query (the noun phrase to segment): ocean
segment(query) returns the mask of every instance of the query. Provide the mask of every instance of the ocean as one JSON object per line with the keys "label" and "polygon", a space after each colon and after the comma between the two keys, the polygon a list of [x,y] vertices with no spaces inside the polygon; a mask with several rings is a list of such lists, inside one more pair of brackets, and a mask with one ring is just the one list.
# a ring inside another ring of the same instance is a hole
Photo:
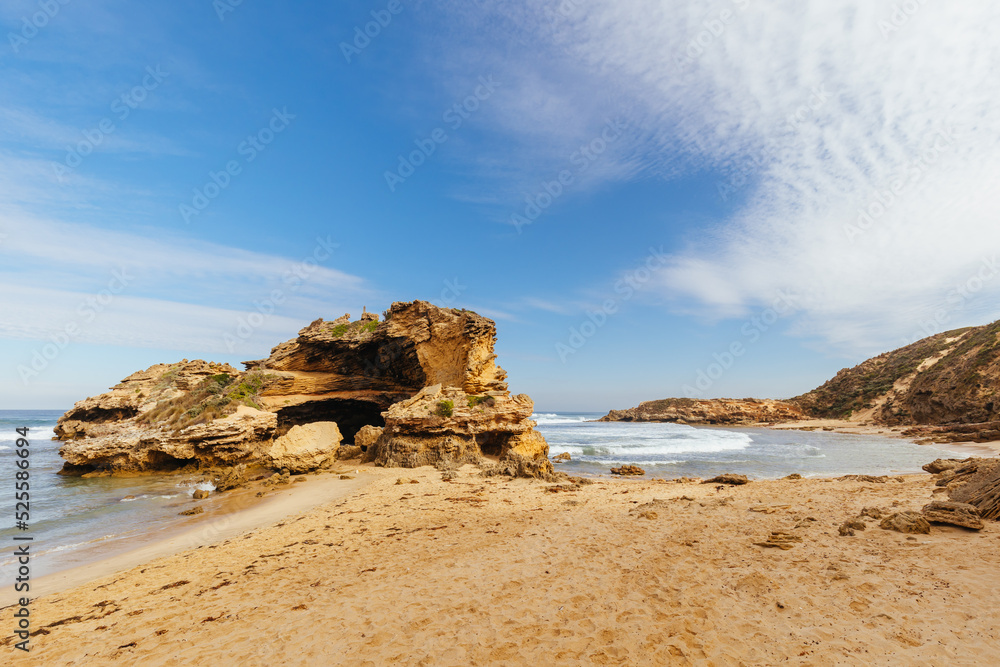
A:
{"label": "ocean", "polygon": [[595,422],[604,413],[539,413],[532,415],[549,444],[551,457],[567,451],[571,456],[571,462],[555,464],[557,469],[571,474],[609,474],[611,466],[637,464],[653,477],[709,477],[728,472],[744,474],[752,478],[773,479],[796,473],[809,477],[829,477],[850,474],[897,474],[922,472],[920,466],[937,458],[960,456],[941,449],[894,438],[813,431],[783,431],[761,428],[697,427],[664,423]]}
{"label": "ocean", "polygon": [[[190,523],[190,518],[177,516],[180,511],[189,507],[192,494],[197,488],[212,489],[212,484],[201,481],[200,476],[162,476],[131,478],[104,478],[84,479],[57,475],[63,462],[58,453],[61,443],[53,440],[53,428],[63,411],[0,411],[0,488],[8,502],[5,519],[0,524],[0,544],[6,545],[0,552],[0,581],[11,582],[17,564],[13,554],[13,536],[31,536],[31,577],[35,578],[96,560],[104,556],[133,549],[138,540],[158,531]],[[29,530],[21,531],[14,526],[14,505],[16,462],[16,428],[29,427],[30,457],[30,483]]]}
{"label": "ocean", "polygon": [[[135,548],[159,533],[193,522],[177,514],[190,506],[194,490],[213,488],[198,475],[179,475],[84,479],[57,475],[63,461],[57,453],[61,443],[51,439],[60,411],[0,411],[0,489],[8,489],[9,513],[0,530],[0,543],[11,546],[15,535],[32,535],[32,578],[36,578]],[[940,449],[884,437],[746,428],[711,428],[651,423],[594,423],[602,414],[561,412],[533,414],[554,455],[569,451],[572,461],[556,464],[557,470],[583,475],[608,475],[611,466],[636,463],[654,477],[709,476],[726,472],[742,473],[754,478],[778,478],[795,472],[807,476],[836,476],[846,474],[894,474],[919,472],[922,465],[936,458],[956,456]],[[15,443],[19,426],[30,428],[30,531],[14,528]],[[0,581],[11,581],[17,565],[11,547],[0,550]]]}

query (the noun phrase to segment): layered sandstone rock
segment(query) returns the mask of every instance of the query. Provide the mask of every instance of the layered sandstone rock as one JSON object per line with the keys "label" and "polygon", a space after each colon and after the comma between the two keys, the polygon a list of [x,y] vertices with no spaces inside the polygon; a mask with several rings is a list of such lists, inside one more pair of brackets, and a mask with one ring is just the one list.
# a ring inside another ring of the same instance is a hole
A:
{"label": "layered sandstone rock", "polygon": [[928,522],[949,524],[976,530],[980,530],[984,528],[978,508],[970,504],[964,503],[941,501],[934,501],[923,507],[922,513]]}
{"label": "layered sandstone rock", "polygon": [[145,370],[133,373],[106,393],[77,402],[74,407],[60,418],[54,430],[58,439],[65,440],[108,434],[109,429],[142,413],[153,409],[159,402],[178,397],[188,392],[208,378],[224,374],[236,378],[241,372],[227,364],[212,363],[199,360],[191,361],[185,360],[176,364],[157,364]]}
{"label": "layered sandstone rock", "polygon": [[353,443],[356,433],[365,425],[384,426],[382,413],[395,403],[412,397],[424,387],[437,384],[459,388],[471,394],[506,391],[505,372],[495,364],[494,346],[496,338],[495,323],[472,312],[437,307],[427,302],[417,301],[409,303],[394,303],[387,313],[387,320],[379,323],[374,315],[367,313],[355,323],[346,315],[332,322],[317,320],[299,332],[298,338],[276,346],[266,360],[245,362],[246,368],[256,368],[276,377],[276,381],[265,389],[261,396],[264,407],[278,414],[280,434],[294,425],[316,421],[333,421],[338,424],[346,442]]}
{"label": "layered sandstone rock", "polygon": [[271,439],[278,424],[275,414],[243,406],[230,416],[178,430],[167,427],[144,426],[131,419],[123,422],[98,424],[87,427],[88,436],[67,441],[59,451],[66,462],[62,473],[108,475],[155,471],[171,471],[190,466],[200,467],[230,465],[263,461],[272,444]]}
{"label": "layered sandstone rock", "polygon": [[543,437],[534,430],[535,423],[529,419],[533,411],[533,403],[527,395],[510,396],[507,391],[491,391],[481,394],[469,394],[464,389],[438,384],[425,388],[412,398],[394,405],[385,413],[386,426],[379,438],[369,450],[369,457],[378,464],[389,467],[414,467],[444,463],[479,463],[488,456],[508,474],[536,476],[552,475],[551,463],[547,460],[548,446]]}
{"label": "layered sandstone rock", "polygon": [[[495,323],[474,313],[417,302],[392,304],[385,323],[369,312],[353,323],[348,314],[332,322],[314,321],[295,338],[274,348],[266,360],[247,362],[243,374],[227,365],[196,361],[156,366],[132,375],[105,394],[81,401],[58,421],[57,437],[66,441],[62,449],[66,474],[118,474],[208,466],[263,465],[299,473],[320,468],[337,459],[340,448],[348,458],[364,453],[384,466],[411,466],[444,461],[483,461],[483,455],[494,457],[493,469],[512,474],[543,476],[551,474],[547,445],[530,420],[533,404],[528,396],[509,396],[504,371],[495,364]],[[455,406],[445,413],[440,404],[446,400]]]}
{"label": "layered sandstone rock", "polygon": [[598,421],[663,422],[667,422],[700,425],[752,425],[805,419],[806,417],[798,407],[786,402],[767,399],[701,399],[671,398],[640,403],[637,407],[624,410],[612,410]]}

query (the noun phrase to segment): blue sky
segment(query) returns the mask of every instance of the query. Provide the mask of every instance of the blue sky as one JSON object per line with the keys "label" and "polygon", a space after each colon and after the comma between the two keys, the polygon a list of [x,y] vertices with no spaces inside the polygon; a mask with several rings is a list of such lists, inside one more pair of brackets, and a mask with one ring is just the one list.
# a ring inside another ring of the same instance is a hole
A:
{"label": "blue sky", "polygon": [[415,299],[474,310],[497,320],[499,362],[508,370],[512,391],[531,394],[540,410],[605,410],[665,396],[790,396],[812,389],[840,369],[922,335],[998,319],[1000,113],[997,109],[1000,11],[992,4],[825,2],[493,1],[285,3],[193,0],[143,6],[124,2],[5,2],[0,12],[6,37],[0,47],[0,350],[3,372],[0,400],[7,408],[64,408],[153,363],[189,358],[237,362],[260,358],[311,321]]}

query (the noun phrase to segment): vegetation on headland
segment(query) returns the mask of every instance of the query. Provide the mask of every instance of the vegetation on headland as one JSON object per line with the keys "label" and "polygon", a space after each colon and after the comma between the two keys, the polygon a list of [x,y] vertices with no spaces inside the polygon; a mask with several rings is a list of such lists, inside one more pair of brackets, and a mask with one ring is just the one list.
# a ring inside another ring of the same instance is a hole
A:
{"label": "vegetation on headland", "polygon": [[[209,376],[192,389],[180,395],[159,400],[154,408],[141,415],[139,423],[170,428],[178,431],[191,426],[207,423],[234,413],[240,405],[261,409],[260,394],[275,377],[260,370],[253,370],[236,376],[225,373]],[[172,369],[163,373],[153,392],[164,393],[176,378],[177,371]]]}
{"label": "vegetation on headland", "polygon": [[956,330],[927,338],[891,352],[883,353],[852,368],[842,370],[833,378],[817,388],[791,400],[802,406],[809,413],[817,417],[847,419],[856,411],[872,408],[878,398],[893,389],[896,382],[916,372],[922,363],[948,347],[947,341],[967,330]]}
{"label": "vegetation on headland", "polygon": [[484,404],[491,408],[495,403],[495,399],[491,396],[468,396],[467,400],[469,409],[474,408],[481,404]]}
{"label": "vegetation on headland", "polygon": [[379,325],[378,320],[360,320],[352,322],[330,325],[330,335],[335,338],[341,338],[345,336],[366,335],[374,333]]}
{"label": "vegetation on headland", "polygon": [[874,421],[891,425],[961,422],[983,422],[998,419],[998,406],[994,398],[1000,384],[1000,321],[986,326],[958,329],[934,335],[893,351],[881,354],[852,368],[841,370],[835,377],[816,389],[790,400],[809,414],[823,418],[848,418],[857,411],[878,407]]}

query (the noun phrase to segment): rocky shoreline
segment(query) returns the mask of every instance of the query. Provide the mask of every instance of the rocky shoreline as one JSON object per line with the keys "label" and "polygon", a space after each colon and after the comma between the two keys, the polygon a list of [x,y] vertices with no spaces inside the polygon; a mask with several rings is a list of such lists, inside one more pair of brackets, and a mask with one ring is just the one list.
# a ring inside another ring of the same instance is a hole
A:
{"label": "rocky shoreline", "polygon": [[785,400],[759,399],[711,399],[671,398],[644,402],[633,408],[611,411],[600,421],[654,421],[701,425],[788,426],[803,421],[802,428],[814,428],[804,422],[820,423],[825,430],[854,432],[863,428],[874,428],[924,443],[991,443],[1000,441],[1000,400],[995,399],[1000,386],[1000,320],[988,325],[959,329],[930,336],[906,346],[871,358],[852,368],[843,369],[822,385],[804,394]]}
{"label": "rocky shoreline", "polygon": [[246,466],[302,473],[328,468],[337,461],[363,459],[388,467],[411,467],[440,463],[486,463],[495,473],[544,478],[553,475],[545,439],[534,430],[532,399],[525,395],[510,396],[504,370],[495,364],[495,323],[475,313],[417,302],[393,304],[381,322],[376,314],[365,313],[355,322],[347,315],[328,323],[320,318],[299,332],[298,338],[276,346],[267,359],[245,362],[246,370],[200,360],[157,365],[129,376],[105,394],[80,401],[57,422],[56,437],[66,442],[59,452],[66,461],[62,475],[107,476],[228,468]]}
{"label": "rocky shoreline", "polygon": [[660,422],[696,425],[750,426],[781,423],[809,418],[796,406],[785,402],[768,399],[705,399],[672,398],[642,402],[637,407],[621,410],[612,410],[597,422]]}

